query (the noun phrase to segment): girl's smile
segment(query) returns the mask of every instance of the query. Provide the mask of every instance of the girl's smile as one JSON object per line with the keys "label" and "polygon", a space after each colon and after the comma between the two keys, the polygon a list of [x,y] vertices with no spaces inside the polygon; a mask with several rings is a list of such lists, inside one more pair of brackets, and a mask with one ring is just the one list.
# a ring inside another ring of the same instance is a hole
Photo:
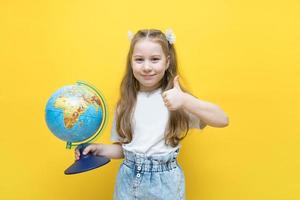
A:
{"label": "girl's smile", "polygon": [[154,78],[155,75],[141,75],[143,76],[145,80],[152,80],[150,79]]}

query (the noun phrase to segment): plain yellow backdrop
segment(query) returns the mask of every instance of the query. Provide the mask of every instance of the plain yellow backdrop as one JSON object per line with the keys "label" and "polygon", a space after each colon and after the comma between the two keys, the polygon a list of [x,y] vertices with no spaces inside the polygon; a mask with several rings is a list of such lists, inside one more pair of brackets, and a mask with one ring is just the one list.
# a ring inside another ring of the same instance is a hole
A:
{"label": "plain yellow backdrop", "polygon": [[108,102],[109,122],[103,133],[95,142],[110,143],[109,137],[113,111],[119,95],[119,85],[124,72],[126,57],[129,46],[127,35],[128,30],[136,31],[143,28],[173,29],[176,36],[176,46],[182,82],[197,98],[217,104],[228,114],[230,123],[226,128],[205,127],[204,131],[192,130],[183,142],[183,147],[179,156],[179,162],[183,168],[186,179],[186,194],[188,200],[293,200],[300,199],[300,162],[299,158],[300,148],[299,110],[300,40],[300,1],[258,1],[217,0],[207,1],[97,1],[59,0],[37,1],[16,1],[1,0],[0,5],[0,87],[1,123],[0,146],[1,155],[0,176],[0,199],[7,200],[14,199],[47,200],[112,199],[116,177],[121,160],[112,160],[108,165],[89,172],[66,177],[63,172],[74,160],[74,151],[65,149],[65,143],[54,136],[48,129],[45,122],[45,105],[51,94],[62,86],[75,83],[78,79],[90,82],[102,92]]}

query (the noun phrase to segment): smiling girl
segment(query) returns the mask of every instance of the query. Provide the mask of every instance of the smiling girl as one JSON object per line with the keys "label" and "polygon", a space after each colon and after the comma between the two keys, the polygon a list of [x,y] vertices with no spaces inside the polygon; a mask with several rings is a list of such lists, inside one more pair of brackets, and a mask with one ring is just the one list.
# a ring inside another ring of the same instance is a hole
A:
{"label": "smiling girl", "polygon": [[[176,160],[181,146],[180,142],[187,134],[190,128],[204,129],[208,125],[212,127],[224,127],[228,125],[228,118],[222,109],[218,106],[212,103],[201,100],[188,92],[180,85],[177,66],[177,60],[174,46],[175,36],[171,31],[165,33],[156,29],[148,29],[146,30],[139,30],[131,39],[131,43],[127,59],[126,72],[122,80],[120,88],[121,95],[116,107],[111,134],[111,139],[114,144],[92,144],[85,148],[83,154],[92,153],[95,155],[102,155],[114,159],[124,158],[119,170],[117,177],[114,194],[114,200],[130,200],[134,199],[147,200],[168,200],[185,199],[185,179],[183,171]],[[76,159],[79,159],[79,153],[76,149]]]}

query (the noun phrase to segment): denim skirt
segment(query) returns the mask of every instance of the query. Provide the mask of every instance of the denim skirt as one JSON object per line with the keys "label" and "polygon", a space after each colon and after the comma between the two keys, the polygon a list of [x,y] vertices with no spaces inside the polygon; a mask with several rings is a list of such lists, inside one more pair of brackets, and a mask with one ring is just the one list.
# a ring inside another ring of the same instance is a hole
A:
{"label": "denim skirt", "polygon": [[185,200],[185,179],[183,171],[176,159],[179,152],[179,149],[166,155],[161,155],[147,156],[143,154],[139,154],[123,149],[125,157],[119,169],[114,190],[114,200]]}

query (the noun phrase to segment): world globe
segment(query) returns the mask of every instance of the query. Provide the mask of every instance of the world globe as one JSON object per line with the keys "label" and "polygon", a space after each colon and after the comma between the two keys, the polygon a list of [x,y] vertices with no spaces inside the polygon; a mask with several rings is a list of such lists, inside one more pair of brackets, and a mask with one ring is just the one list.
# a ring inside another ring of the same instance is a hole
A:
{"label": "world globe", "polygon": [[[107,107],[103,95],[92,85],[82,81],[79,81],[75,84],[62,87],[52,94],[46,105],[45,114],[45,119],[48,127],[53,134],[58,138],[66,142],[66,148],[71,149],[72,147],[79,146],[81,154],[86,145],[87,146],[100,135],[106,124],[107,118]],[[100,157],[92,158],[87,159],[81,159],[81,163],[74,163],[70,173],[77,173],[94,168],[99,166],[86,166],[91,165]],[[108,163],[107,159],[101,161],[102,165]],[[78,164],[80,165],[78,169]],[[80,157],[84,158],[88,157]]]}

